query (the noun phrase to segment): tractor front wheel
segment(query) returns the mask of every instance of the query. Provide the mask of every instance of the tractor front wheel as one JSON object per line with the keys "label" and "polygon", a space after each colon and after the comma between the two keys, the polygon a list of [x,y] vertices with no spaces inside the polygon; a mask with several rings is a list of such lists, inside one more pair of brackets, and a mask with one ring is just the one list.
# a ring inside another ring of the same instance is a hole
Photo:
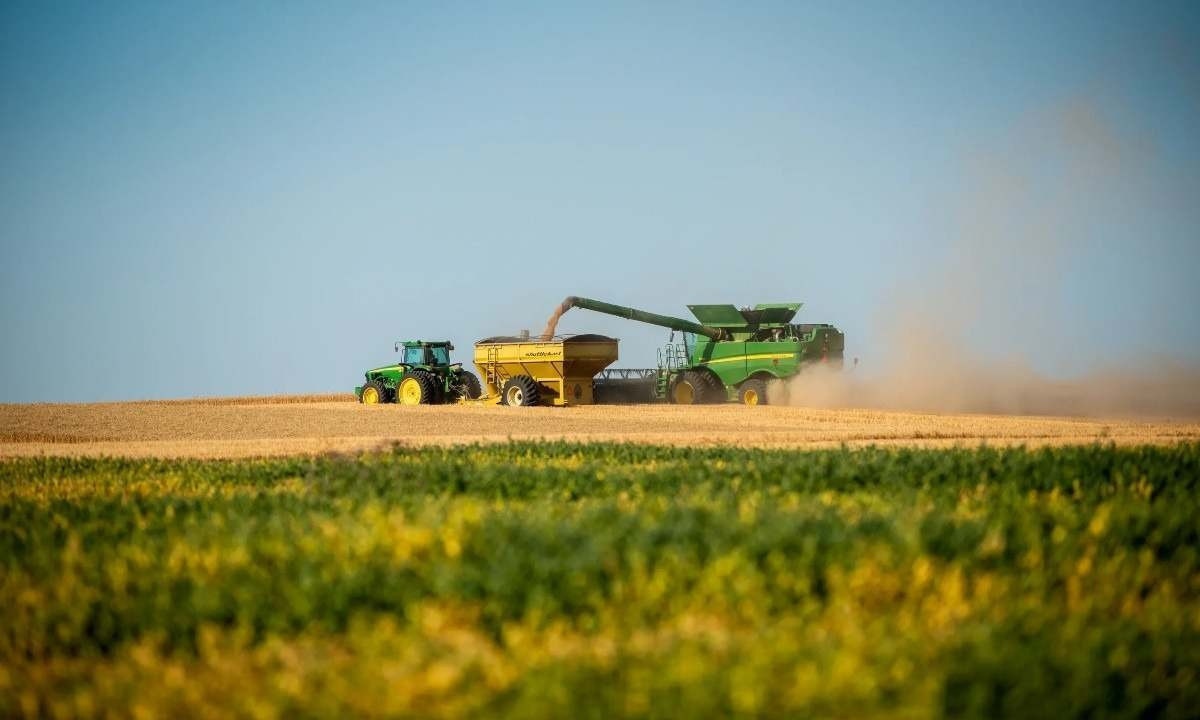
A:
{"label": "tractor front wheel", "polygon": [[377,380],[367,382],[363,387],[360,396],[360,402],[364,404],[380,404],[388,402],[390,398],[387,387]]}
{"label": "tractor front wheel", "polygon": [[435,379],[428,373],[420,370],[415,370],[406,374],[397,387],[397,396],[400,403],[406,405],[433,404],[437,395]]}
{"label": "tractor front wheel", "polygon": [[540,403],[540,393],[538,385],[533,379],[528,376],[521,375],[511,378],[505,382],[501,395],[503,403],[510,406],[534,406]]}

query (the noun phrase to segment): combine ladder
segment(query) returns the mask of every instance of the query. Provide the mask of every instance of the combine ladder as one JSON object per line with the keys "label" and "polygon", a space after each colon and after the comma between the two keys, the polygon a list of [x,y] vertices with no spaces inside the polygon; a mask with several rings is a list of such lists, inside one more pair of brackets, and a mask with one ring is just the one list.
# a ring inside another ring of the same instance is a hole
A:
{"label": "combine ladder", "polygon": [[685,345],[669,343],[658,351],[658,366],[655,388],[656,397],[666,397],[669,389],[670,380],[674,373],[688,366],[689,362]]}

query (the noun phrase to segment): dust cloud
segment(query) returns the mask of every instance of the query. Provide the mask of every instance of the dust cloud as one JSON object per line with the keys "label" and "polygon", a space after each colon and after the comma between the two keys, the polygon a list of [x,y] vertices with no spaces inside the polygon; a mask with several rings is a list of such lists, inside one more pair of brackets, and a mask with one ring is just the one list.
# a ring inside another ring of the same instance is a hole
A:
{"label": "dust cloud", "polygon": [[[863,357],[862,366],[852,369],[849,349],[845,371],[811,368],[789,382],[787,396],[790,404],[823,407],[858,407],[924,411],[1083,416],[1200,418],[1200,365],[1167,357],[1143,357],[1133,366],[1094,366],[1082,376],[1056,378],[1035,369],[1037,359],[1072,356],[1078,333],[1064,332],[1062,319],[1081,313],[1104,313],[1109,308],[1079,309],[1065,290],[1064,281],[1091,254],[1115,251],[1093,240],[1097,214],[1110,199],[1115,203],[1148,172],[1139,143],[1120,137],[1091,102],[1077,100],[1030,119],[973,164],[960,196],[951,199],[941,258],[898,285],[871,328],[880,357]],[[1130,238],[1118,250],[1134,256],[1141,238]],[[1189,310],[1173,308],[1179,323],[1194,322]],[[1114,331],[1112,345],[1121,342]]]}
{"label": "dust cloud", "polygon": [[1115,368],[1093,372],[1078,378],[1056,379],[1043,376],[1022,362],[988,362],[947,347],[947,355],[934,356],[932,346],[928,352],[910,353],[888,360],[882,372],[874,374],[839,371],[818,365],[790,381],[786,392],[789,404],[810,407],[846,407],[939,412],[1100,417],[1200,418],[1200,369],[1168,359],[1149,360],[1139,369]]}

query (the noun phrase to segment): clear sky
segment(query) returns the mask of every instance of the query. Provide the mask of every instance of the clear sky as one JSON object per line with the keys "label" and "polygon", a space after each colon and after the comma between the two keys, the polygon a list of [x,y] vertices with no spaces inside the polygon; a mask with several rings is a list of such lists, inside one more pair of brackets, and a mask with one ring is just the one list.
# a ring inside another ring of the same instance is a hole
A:
{"label": "clear sky", "polygon": [[[367,367],[389,362],[396,338],[450,338],[464,361],[477,338],[538,328],[562,296],[577,294],[684,316],[687,303],[804,301],[800,321],[837,323],[866,365],[887,353],[886,309],[968,263],[967,283],[990,299],[972,311],[965,338],[983,352],[1022,351],[1041,371],[1066,375],[1150,353],[1200,361],[1200,3],[1047,3],[260,3],[4,2],[0,20],[0,401],[92,400],[350,390]],[[621,338],[622,366],[651,366],[666,332],[575,310],[559,329],[606,332]]]}

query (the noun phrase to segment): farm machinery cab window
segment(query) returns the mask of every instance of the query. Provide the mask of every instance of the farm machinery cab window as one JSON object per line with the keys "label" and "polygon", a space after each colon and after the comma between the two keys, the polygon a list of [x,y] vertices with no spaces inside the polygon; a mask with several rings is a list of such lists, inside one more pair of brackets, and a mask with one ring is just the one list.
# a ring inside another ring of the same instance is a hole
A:
{"label": "farm machinery cab window", "polygon": [[449,365],[449,346],[409,346],[404,348],[403,363],[410,365],[441,366]]}

